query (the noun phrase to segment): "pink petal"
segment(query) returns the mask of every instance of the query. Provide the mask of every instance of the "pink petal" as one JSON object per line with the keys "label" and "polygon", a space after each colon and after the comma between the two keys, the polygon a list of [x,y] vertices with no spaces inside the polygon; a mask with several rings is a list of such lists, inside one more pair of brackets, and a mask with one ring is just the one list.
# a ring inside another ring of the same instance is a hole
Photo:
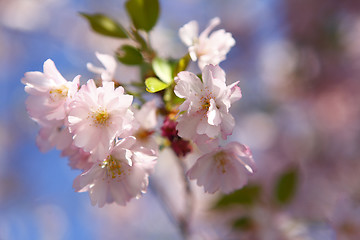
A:
{"label": "pink petal", "polygon": [[233,116],[229,113],[222,115],[221,130],[222,134],[222,138],[225,139],[227,138],[227,136],[231,135],[233,130],[235,126],[235,121],[233,117]]}
{"label": "pink petal", "polygon": [[63,84],[67,82],[64,77],[60,74],[56,67],[54,63],[51,59],[49,59],[45,61],[43,67],[44,74],[49,78],[55,81],[56,84]]}

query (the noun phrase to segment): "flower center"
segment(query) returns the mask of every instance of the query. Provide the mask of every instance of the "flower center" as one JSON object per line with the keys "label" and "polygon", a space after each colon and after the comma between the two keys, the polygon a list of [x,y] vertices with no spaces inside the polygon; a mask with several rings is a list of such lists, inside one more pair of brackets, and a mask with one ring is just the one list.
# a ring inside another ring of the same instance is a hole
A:
{"label": "flower center", "polygon": [[93,121],[96,126],[107,126],[109,123],[109,117],[110,117],[106,109],[101,109],[101,108],[94,112],[92,116]]}
{"label": "flower center", "polygon": [[217,169],[219,169],[223,174],[226,173],[226,168],[225,168],[227,164],[228,160],[227,157],[228,157],[226,153],[222,151],[214,155],[214,157],[216,164]]}
{"label": "flower center", "polygon": [[201,105],[201,110],[205,110],[207,112],[209,110],[211,103],[210,104],[211,99],[215,99],[214,100],[216,99],[212,97],[212,91],[209,90],[208,87],[205,87],[205,88],[201,90],[201,95],[200,99]]}
{"label": "flower center", "polygon": [[210,99],[212,99],[208,96],[203,96],[200,98],[201,104],[201,109],[207,111],[205,112],[209,111],[210,105]]}
{"label": "flower center", "polygon": [[136,139],[145,141],[146,140],[147,140],[149,136],[150,136],[155,132],[153,131],[149,131],[145,129],[141,129],[137,131],[135,135]]}
{"label": "flower center", "polygon": [[130,167],[129,169],[126,165],[127,164],[122,163],[111,155],[110,155],[102,162],[103,163],[98,165],[102,167],[102,168],[106,168],[106,173],[109,178],[114,179],[118,178],[119,181],[120,179],[120,178],[128,174],[129,174]]}
{"label": "flower center", "polygon": [[57,88],[51,89],[49,92],[50,96],[50,100],[53,102],[56,102],[64,99],[67,98],[68,92],[68,87],[64,85],[62,85]]}

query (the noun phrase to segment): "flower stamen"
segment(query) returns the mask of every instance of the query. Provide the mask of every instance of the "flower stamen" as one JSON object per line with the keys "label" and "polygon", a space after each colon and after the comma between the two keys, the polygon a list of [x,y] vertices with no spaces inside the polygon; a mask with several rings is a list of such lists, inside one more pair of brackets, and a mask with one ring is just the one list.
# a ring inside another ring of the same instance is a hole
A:
{"label": "flower stamen", "polygon": [[49,91],[51,101],[54,102],[56,102],[63,99],[67,97],[68,93],[68,87],[64,85],[61,85],[60,87],[54,88]]}
{"label": "flower stamen", "polygon": [[108,126],[109,122],[108,121],[110,117],[106,109],[99,109],[95,112],[94,112],[92,116],[93,122],[96,126]]}
{"label": "flower stamen", "polygon": [[119,178],[118,180],[125,175],[125,172],[130,169],[128,169],[118,160],[111,155],[110,155],[100,164],[98,165],[102,167],[102,168],[106,168],[106,175],[112,179]]}
{"label": "flower stamen", "polygon": [[214,157],[216,164],[217,168],[220,169],[223,174],[227,173],[226,172],[225,166],[226,166],[228,161],[227,158],[227,154],[225,152],[221,151],[222,152],[217,153]]}

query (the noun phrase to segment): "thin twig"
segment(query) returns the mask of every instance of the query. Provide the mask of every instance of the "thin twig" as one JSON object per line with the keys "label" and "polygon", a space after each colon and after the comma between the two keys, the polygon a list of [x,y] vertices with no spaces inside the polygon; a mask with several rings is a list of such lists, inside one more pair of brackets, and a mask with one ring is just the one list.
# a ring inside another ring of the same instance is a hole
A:
{"label": "thin twig", "polygon": [[169,219],[176,227],[178,224],[178,217],[176,216],[175,209],[171,203],[171,202],[167,195],[165,190],[159,185],[155,179],[152,179],[150,186],[149,185],[150,189],[154,192],[154,194],[158,199],[161,203],[160,204],[162,208],[163,208]]}
{"label": "thin twig", "polygon": [[185,210],[184,214],[177,214],[176,210],[166,192],[156,181],[156,179],[152,179],[150,186],[150,188],[154,193],[162,204],[160,204],[163,208],[172,223],[179,228],[180,232],[182,236],[185,240],[189,238],[190,234],[190,225],[192,217],[193,209],[193,193],[188,179],[186,176],[186,167],[182,158],[177,158],[176,162],[177,162],[180,169],[184,184],[185,188]]}
{"label": "thin twig", "polygon": [[193,193],[191,187],[190,182],[186,175],[186,166],[183,158],[178,157],[177,160],[178,165],[181,170],[181,174],[182,176],[185,188],[185,214],[178,220],[180,220],[179,224],[181,231],[182,235],[184,239],[188,239],[190,232],[190,224],[192,220],[193,208],[194,208],[193,203],[194,202]]}

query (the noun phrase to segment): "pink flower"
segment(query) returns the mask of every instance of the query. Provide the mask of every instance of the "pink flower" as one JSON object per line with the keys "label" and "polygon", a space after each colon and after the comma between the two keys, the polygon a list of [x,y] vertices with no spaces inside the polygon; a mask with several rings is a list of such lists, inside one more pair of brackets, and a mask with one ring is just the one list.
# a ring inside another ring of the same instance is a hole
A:
{"label": "pink flower", "polygon": [[85,152],[90,152],[94,158],[98,160],[105,158],[111,145],[113,144],[115,137],[124,137],[129,136],[129,132],[131,128],[131,123],[133,120],[133,113],[129,108],[134,97],[124,94],[124,90],[121,86],[114,90],[114,82],[103,82],[103,87],[96,88],[96,86],[93,80],[89,80],[86,85],[83,85],[71,104],[68,119],[68,124],[70,131],[73,135],[74,144],[78,147],[83,148]]}
{"label": "pink flower", "polygon": [[95,52],[95,54],[98,59],[103,65],[106,68],[98,67],[97,67],[90,63],[87,63],[87,67],[89,71],[94,72],[92,73],[100,74],[102,81],[113,81],[116,69],[117,64],[115,59],[113,56],[105,54],[101,54],[97,52]]}
{"label": "pink flower", "polygon": [[93,166],[93,162],[91,162],[91,154],[87,152],[86,152],[81,148],[79,148],[72,144],[61,152],[61,156],[64,157],[68,157],[68,162],[69,166],[73,169],[87,170],[91,168]]}
{"label": "pink flower", "polygon": [[209,34],[216,26],[220,24],[220,18],[213,18],[210,22],[209,26],[199,35],[198,32],[198,23],[194,21],[189,22],[179,29],[179,35],[182,41],[188,46],[188,50],[191,58],[195,62],[198,58],[198,65],[200,69],[204,69],[205,65],[211,64],[215,65],[226,59],[226,55],[229,51],[231,47],[235,45],[235,41],[230,33],[226,32],[223,28],[214,32],[209,36]]}
{"label": "pink flower", "polygon": [[44,72],[29,72],[25,73],[25,77],[21,80],[24,85],[25,83],[25,91],[30,95],[26,102],[28,112],[31,118],[36,121],[41,125],[50,127],[59,120],[64,120],[66,117],[68,109],[68,105],[77,91],[79,86],[79,80],[80,76],[75,77],[73,81],[69,82],[63,78],[56,68],[54,62],[49,59],[44,62]]}
{"label": "pink flower", "polygon": [[253,174],[255,166],[251,153],[248,147],[236,142],[231,142],[224,147],[220,147],[200,157],[192,167],[188,170],[187,174],[190,179],[197,179],[197,184],[204,187],[205,192],[213,193],[219,190],[225,193],[229,193],[244,186],[247,182],[249,175]]}
{"label": "pink flower", "polygon": [[148,176],[153,170],[157,158],[153,151],[148,149],[139,147],[135,145],[136,139],[133,137],[129,137],[120,141],[111,149],[109,154],[104,160],[94,163],[91,168],[77,177],[74,181],[74,187],[76,191],[81,192],[88,191],[92,204],[101,207],[108,203],[116,202],[117,204],[124,205],[132,198],[141,196],[141,194],[145,192],[148,185]]}
{"label": "pink flower", "polygon": [[152,101],[146,102],[146,103],[142,105],[141,109],[137,110],[134,110],[134,113],[135,119],[138,123],[140,128],[146,130],[150,131],[154,129],[155,128],[157,124],[157,119],[156,112],[157,110],[156,103],[153,99]]}
{"label": "pink flower", "polygon": [[137,140],[137,144],[151,149],[156,152],[158,151],[158,145],[155,140],[153,136],[154,130],[157,124],[157,119],[156,112],[157,110],[156,103],[153,99],[152,101],[144,103],[140,109],[133,109],[135,121],[133,123],[133,134]]}
{"label": "pink flower", "polygon": [[63,121],[58,121],[57,123],[50,127],[45,127],[41,128],[37,137],[36,142],[40,150],[40,151],[45,152],[49,151],[51,148],[55,147],[59,150],[63,150],[69,147],[72,143],[72,135],[69,131],[68,128],[63,125]]}
{"label": "pink flower", "polygon": [[241,93],[240,89],[237,85],[238,82],[226,87],[225,80],[225,72],[218,66],[208,65],[203,69],[202,76],[202,81],[193,73],[185,71],[179,73],[175,79],[176,85],[174,91],[177,96],[186,99],[179,108],[181,114],[178,119],[178,123],[177,128],[179,136],[185,138],[193,140],[204,134],[211,138],[217,138],[221,133],[224,140],[229,134],[230,136],[235,125],[234,117],[229,112],[230,105],[241,98]]}

